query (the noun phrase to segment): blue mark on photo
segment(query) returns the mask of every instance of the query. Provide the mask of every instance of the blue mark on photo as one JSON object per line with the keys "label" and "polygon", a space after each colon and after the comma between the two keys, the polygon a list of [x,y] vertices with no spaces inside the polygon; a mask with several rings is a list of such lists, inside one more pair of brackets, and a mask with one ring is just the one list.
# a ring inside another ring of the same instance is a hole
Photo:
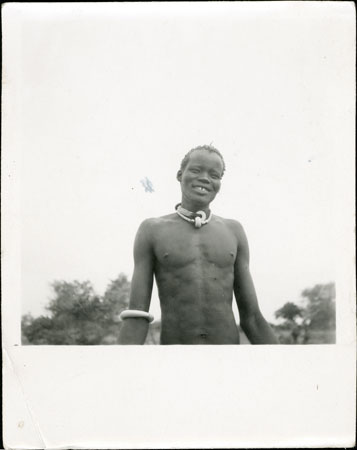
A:
{"label": "blue mark on photo", "polygon": [[145,192],[150,192],[150,193],[154,192],[154,190],[152,182],[146,177],[144,179],[140,180],[140,181],[143,186],[145,190]]}

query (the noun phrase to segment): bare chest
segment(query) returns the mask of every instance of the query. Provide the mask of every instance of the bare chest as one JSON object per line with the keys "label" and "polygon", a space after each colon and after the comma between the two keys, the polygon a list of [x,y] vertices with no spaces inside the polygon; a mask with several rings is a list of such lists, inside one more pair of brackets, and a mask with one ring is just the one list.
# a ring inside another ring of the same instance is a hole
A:
{"label": "bare chest", "polygon": [[236,237],[225,228],[206,225],[200,229],[195,229],[191,225],[187,226],[185,223],[180,226],[171,229],[166,228],[156,239],[154,251],[157,263],[162,266],[168,269],[173,268],[187,267],[191,264],[204,263],[213,264],[217,267],[222,268],[233,265],[236,258],[238,245]]}

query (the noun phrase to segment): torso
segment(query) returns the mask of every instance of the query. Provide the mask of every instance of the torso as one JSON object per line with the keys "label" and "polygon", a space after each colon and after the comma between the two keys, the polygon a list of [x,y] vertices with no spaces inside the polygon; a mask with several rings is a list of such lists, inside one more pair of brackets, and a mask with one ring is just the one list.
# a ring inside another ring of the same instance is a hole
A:
{"label": "torso", "polygon": [[214,216],[210,222],[197,230],[192,223],[186,222],[175,214],[171,214],[157,219],[153,219],[153,249],[155,260],[155,276],[158,288],[162,314],[161,337],[161,344],[239,344],[239,334],[232,310],[234,271],[234,265],[238,248],[238,237],[234,227],[233,221]]}

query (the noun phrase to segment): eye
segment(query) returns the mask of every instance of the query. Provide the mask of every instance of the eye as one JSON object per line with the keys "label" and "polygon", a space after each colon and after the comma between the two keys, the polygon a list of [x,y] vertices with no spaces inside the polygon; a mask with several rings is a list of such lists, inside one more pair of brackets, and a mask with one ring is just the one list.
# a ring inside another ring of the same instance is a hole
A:
{"label": "eye", "polygon": [[199,173],[199,169],[195,168],[194,168],[190,170],[192,171],[190,172],[195,173]]}
{"label": "eye", "polygon": [[214,179],[220,179],[220,176],[217,174],[211,174],[211,177]]}

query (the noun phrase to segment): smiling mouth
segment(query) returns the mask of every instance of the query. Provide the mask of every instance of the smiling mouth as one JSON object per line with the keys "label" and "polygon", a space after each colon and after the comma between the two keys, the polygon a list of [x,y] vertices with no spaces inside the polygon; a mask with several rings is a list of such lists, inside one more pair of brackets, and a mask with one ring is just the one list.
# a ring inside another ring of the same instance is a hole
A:
{"label": "smiling mouth", "polygon": [[208,193],[209,191],[208,189],[202,186],[194,186],[194,189],[199,192],[202,193]]}

